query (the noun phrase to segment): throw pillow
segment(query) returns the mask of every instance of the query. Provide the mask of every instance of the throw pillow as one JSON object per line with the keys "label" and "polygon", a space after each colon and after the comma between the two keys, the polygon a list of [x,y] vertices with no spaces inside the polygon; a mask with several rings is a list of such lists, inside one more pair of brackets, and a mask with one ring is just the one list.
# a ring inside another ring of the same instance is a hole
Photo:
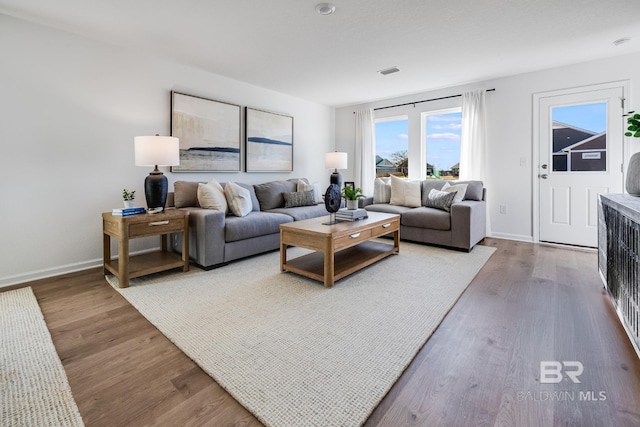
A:
{"label": "throw pillow", "polygon": [[421,205],[420,181],[411,181],[399,178],[392,175],[391,178],[391,189],[390,204],[409,207],[420,207]]}
{"label": "throw pillow", "polygon": [[457,193],[453,200],[453,203],[458,203],[464,200],[468,184],[458,184],[452,185],[448,182],[446,182],[440,191],[451,192]]}
{"label": "throw pillow", "polygon": [[233,182],[230,181],[225,184],[224,193],[230,210],[233,215],[240,217],[245,216],[252,211],[253,206],[250,191]]}
{"label": "throw pillow", "polygon": [[223,212],[227,214],[229,210],[223,188],[215,179],[211,179],[208,183],[204,184],[200,183],[198,185],[197,196],[200,207],[207,209],[211,209]]}
{"label": "throw pillow", "polygon": [[297,192],[312,191],[314,192],[314,198],[315,204],[323,203],[322,194],[319,183],[315,182],[313,184],[309,184],[300,179],[297,185]]}
{"label": "throw pillow", "polygon": [[376,178],[374,182],[374,186],[373,203],[389,203],[391,198],[391,184],[389,178]]}
{"label": "throw pillow", "polygon": [[426,207],[434,208],[450,212],[451,207],[453,200],[456,195],[456,192],[449,192],[432,189],[428,195],[427,200]]}
{"label": "throw pillow", "polygon": [[467,184],[468,186],[465,195],[465,200],[470,200],[483,201],[483,182],[476,180],[466,180],[464,181],[454,181],[454,184]]}
{"label": "throw pillow", "polygon": [[288,192],[282,193],[285,200],[285,208],[316,205],[314,194],[314,190],[308,190],[310,191]]}
{"label": "throw pillow", "polygon": [[189,207],[198,207],[197,192],[198,186],[198,182],[176,181],[174,184],[174,205],[176,208]]}
{"label": "throw pillow", "polygon": [[255,184],[254,186],[257,198],[259,202],[260,208],[263,211],[284,207],[284,199],[282,194],[285,192],[294,192],[297,188],[297,183],[299,180],[293,182],[289,180],[284,181],[282,180],[259,184]]}

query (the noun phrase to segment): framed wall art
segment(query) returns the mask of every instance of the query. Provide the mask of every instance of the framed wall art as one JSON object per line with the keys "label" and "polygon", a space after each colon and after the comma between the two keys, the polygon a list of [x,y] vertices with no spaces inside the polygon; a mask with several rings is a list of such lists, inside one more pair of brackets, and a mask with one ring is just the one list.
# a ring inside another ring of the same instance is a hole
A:
{"label": "framed wall art", "polygon": [[246,172],[293,172],[293,117],[282,114],[269,112],[246,107]]}
{"label": "framed wall art", "polygon": [[176,92],[171,92],[171,135],[179,138],[180,158],[180,165],[171,167],[172,172],[239,172],[241,168],[241,106]]}

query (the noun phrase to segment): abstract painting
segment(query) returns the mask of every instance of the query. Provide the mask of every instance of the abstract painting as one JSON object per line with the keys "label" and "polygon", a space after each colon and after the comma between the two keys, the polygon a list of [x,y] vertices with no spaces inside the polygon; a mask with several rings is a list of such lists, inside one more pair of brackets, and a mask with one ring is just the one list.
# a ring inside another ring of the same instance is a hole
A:
{"label": "abstract painting", "polygon": [[179,138],[180,156],[180,165],[171,167],[172,172],[202,172],[241,171],[241,106],[184,94],[172,91],[171,135]]}
{"label": "abstract painting", "polygon": [[246,172],[293,172],[293,117],[282,114],[259,110],[247,107],[246,112]]}

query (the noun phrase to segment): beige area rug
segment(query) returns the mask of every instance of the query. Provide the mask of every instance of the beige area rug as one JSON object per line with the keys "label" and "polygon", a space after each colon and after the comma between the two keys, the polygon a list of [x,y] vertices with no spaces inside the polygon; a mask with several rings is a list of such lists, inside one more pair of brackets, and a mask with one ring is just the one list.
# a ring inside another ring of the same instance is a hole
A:
{"label": "beige area rug", "polygon": [[[336,283],[332,289],[324,288],[322,284],[293,274],[279,272],[279,253],[274,252],[241,261],[207,272],[194,269],[191,273],[172,273],[133,280],[129,288],[119,289],[113,276],[108,277],[113,286],[164,334],[260,420],[270,426],[357,426],[362,424],[406,368],[492,253],[494,248],[479,246],[467,253],[402,242],[399,255],[393,255]],[[289,248],[289,258],[308,252],[298,248]]]}
{"label": "beige area rug", "polygon": [[29,287],[0,293],[0,425],[5,426],[84,426],[83,422],[73,397],[63,366],[57,354],[39,306],[31,288]]}

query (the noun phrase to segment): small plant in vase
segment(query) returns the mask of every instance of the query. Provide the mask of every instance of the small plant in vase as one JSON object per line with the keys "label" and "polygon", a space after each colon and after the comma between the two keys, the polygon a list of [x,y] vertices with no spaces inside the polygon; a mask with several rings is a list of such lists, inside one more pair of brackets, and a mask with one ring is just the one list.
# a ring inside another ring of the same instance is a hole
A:
{"label": "small plant in vase", "polygon": [[122,195],[124,203],[125,208],[131,208],[135,206],[135,196],[136,190],[130,191],[126,189],[123,189]]}
{"label": "small plant in vase", "polygon": [[345,186],[342,190],[342,196],[346,199],[347,209],[353,210],[358,208],[358,199],[365,197],[363,193],[361,188],[357,188],[349,186]]}

